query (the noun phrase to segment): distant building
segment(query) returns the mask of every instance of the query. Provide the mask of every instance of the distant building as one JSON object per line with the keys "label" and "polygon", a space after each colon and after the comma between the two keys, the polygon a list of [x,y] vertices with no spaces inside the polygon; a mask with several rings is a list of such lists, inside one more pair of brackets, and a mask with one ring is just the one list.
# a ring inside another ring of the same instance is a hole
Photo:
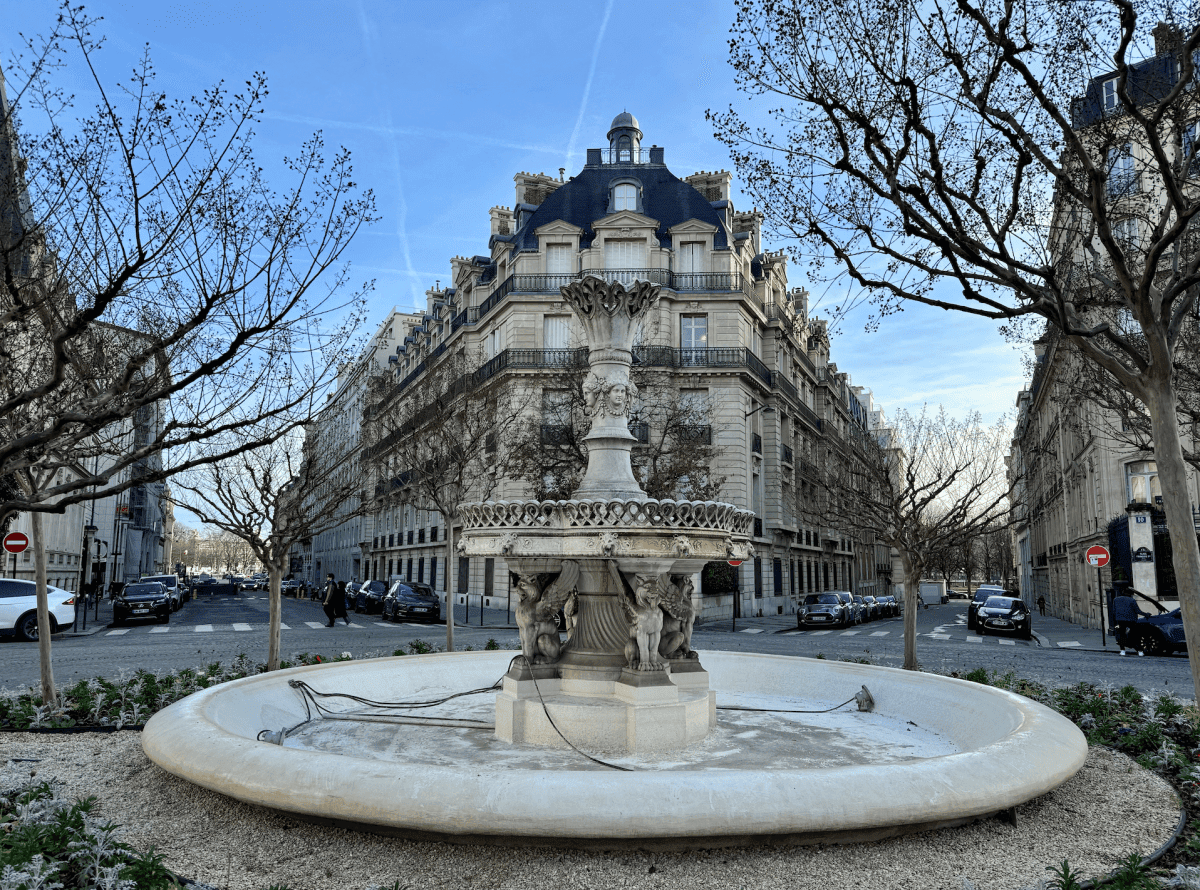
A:
{"label": "distant building", "polygon": [[[452,258],[449,284],[427,290],[427,307],[414,318],[396,320],[389,362],[381,366],[375,346],[360,366],[383,375],[380,389],[391,396],[418,388],[427,369],[446,353],[481,356],[475,378],[519,380],[534,391],[529,410],[543,412],[546,429],[555,429],[553,392],[541,385],[583,342],[582,332],[558,288],[586,274],[619,281],[649,280],[661,285],[661,298],[648,317],[634,355],[635,365],[667,371],[681,401],[707,407],[707,423],[687,428],[688,440],[717,447],[713,475],[726,477],[720,499],[754,511],[754,556],[735,571],[721,571],[721,585],[697,583],[698,606],[704,616],[791,614],[803,593],[843,588],[865,593],[890,591],[891,558],[885,547],[804,520],[804,499],[815,496],[816,464],[829,449],[852,451],[869,426],[873,404],[831,361],[825,322],[809,317],[807,292],[788,286],[785,256],[762,250],[760,213],[736,210],[731,199],[732,176],[723,170],[679,178],[667,168],[663,147],[643,148],[639,122],[626,111],[613,120],[606,149],[589,149],[584,169],[570,179],[523,172],[515,175],[515,204],[491,207],[488,254]],[[322,561],[359,578],[417,580],[449,593],[459,602],[504,609],[514,601],[503,559],[459,558],[448,572],[441,519],[406,502],[385,442],[367,439],[361,451],[369,454],[376,510],[361,526],[361,541],[350,532],[330,542]],[[358,398],[339,385],[320,427],[352,425]],[[528,497],[527,484],[509,479],[498,497]]]}

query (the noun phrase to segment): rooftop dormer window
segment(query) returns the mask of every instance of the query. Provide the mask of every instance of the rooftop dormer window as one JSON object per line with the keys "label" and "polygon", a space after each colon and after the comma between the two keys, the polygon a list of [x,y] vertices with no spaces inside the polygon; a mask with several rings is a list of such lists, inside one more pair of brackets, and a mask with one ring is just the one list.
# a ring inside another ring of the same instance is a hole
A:
{"label": "rooftop dormer window", "polygon": [[1105,111],[1111,111],[1115,110],[1119,107],[1120,101],[1118,94],[1118,77],[1113,77],[1103,82],[1103,101]]}
{"label": "rooftop dormer window", "polygon": [[[613,198],[614,211],[625,210],[637,211],[637,187],[631,184],[620,184],[615,187]],[[624,137],[625,141],[628,142],[628,137]]]}

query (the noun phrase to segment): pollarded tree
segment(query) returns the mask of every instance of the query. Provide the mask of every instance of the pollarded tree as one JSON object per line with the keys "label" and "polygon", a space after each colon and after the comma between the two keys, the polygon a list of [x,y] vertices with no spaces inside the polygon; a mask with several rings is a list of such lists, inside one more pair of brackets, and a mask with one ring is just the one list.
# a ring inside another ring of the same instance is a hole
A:
{"label": "pollarded tree", "polygon": [[[741,90],[767,99],[764,118],[752,120],[736,110],[710,116],[730,147],[745,187],[776,233],[796,239],[806,262],[825,265],[875,302],[881,317],[920,304],[1008,322],[1040,317],[1057,328],[1078,352],[1146,407],[1162,484],[1186,634],[1200,640],[1200,555],[1187,496],[1174,367],[1184,323],[1194,309],[1200,277],[1200,256],[1188,239],[1200,212],[1197,116],[1200,109],[1200,8],[1193,2],[1118,0],[1107,3],[909,0],[739,0],[730,56]],[[1193,680],[1200,689],[1200,650],[1190,652]],[[1124,337],[1121,319],[1127,319],[1140,337]],[[1152,28],[1155,17],[1174,24]]]}
{"label": "pollarded tree", "polygon": [[506,479],[510,479],[526,400],[519,381],[501,375],[489,376],[491,365],[461,350],[433,359],[421,379],[399,392],[377,380],[366,413],[364,440],[368,464],[386,498],[440,515],[444,530],[447,652],[454,649],[452,567],[455,563],[459,508],[467,503],[489,499]]}
{"label": "pollarded tree", "polygon": [[948,551],[958,550],[985,530],[1003,523],[1008,515],[1011,484],[1005,469],[1004,454],[1011,433],[1001,424],[986,428],[977,414],[960,421],[946,415],[943,409],[934,414],[924,410],[917,415],[898,410],[888,429],[881,429],[843,444],[841,451],[820,462],[818,488],[823,494],[807,505],[808,515],[826,527],[841,528],[859,538],[871,538],[897,551],[904,570],[904,668],[917,670],[916,639],[916,612],[920,602],[919,582],[928,570],[936,567]]}

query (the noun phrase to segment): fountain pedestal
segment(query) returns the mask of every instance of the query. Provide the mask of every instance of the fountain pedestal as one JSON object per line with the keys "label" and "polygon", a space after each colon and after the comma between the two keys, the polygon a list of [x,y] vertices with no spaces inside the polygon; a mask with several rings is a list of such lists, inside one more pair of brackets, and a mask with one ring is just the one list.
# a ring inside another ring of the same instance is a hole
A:
{"label": "fountain pedestal", "polygon": [[[583,326],[589,344],[589,368],[583,387],[592,425],[586,438],[588,465],[574,500],[551,502],[497,502],[464,505],[460,551],[463,555],[502,557],[519,578],[517,620],[521,632],[524,663],[511,669],[496,702],[496,736],[505,741],[608,752],[647,753],[683,747],[703,739],[715,722],[715,696],[690,642],[695,614],[691,576],[711,560],[748,559],[752,514],[723,503],[650,500],[640,486],[632,469],[628,411],[638,392],[630,376],[633,342],[643,317],[659,297],[659,286],[639,281],[630,288],[592,276],[560,289]],[[556,619],[561,608],[569,623],[566,642],[560,638]]]}

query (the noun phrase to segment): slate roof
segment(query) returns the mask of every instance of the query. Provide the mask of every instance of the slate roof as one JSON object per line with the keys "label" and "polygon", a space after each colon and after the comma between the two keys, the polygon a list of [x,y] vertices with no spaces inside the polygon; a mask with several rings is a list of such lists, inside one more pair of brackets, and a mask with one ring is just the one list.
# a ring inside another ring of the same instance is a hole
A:
{"label": "slate roof", "polygon": [[718,227],[714,239],[714,249],[729,246],[720,215],[700,192],[659,164],[603,164],[585,166],[580,173],[551,193],[514,235],[515,251],[535,251],[539,246],[535,230],[549,223],[560,220],[582,228],[581,247],[590,247],[595,234],[591,227],[593,222],[607,216],[610,184],[618,178],[632,178],[641,183],[643,214],[658,221],[661,227],[656,231],[661,246],[671,247],[671,240],[667,230],[678,224],[693,218]]}
{"label": "slate roof", "polygon": [[[1135,103],[1140,106],[1159,101],[1167,95],[1176,83],[1179,58],[1178,54],[1165,54],[1129,65],[1129,93]],[[1104,83],[1116,76],[1117,72],[1113,71],[1090,81],[1085,96],[1073,100],[1071,109],[1073,125],[1077,130],[1091,125],[1104,118]],[[1123,105],[1108,113],[1119,114],[1124,112]]]}

